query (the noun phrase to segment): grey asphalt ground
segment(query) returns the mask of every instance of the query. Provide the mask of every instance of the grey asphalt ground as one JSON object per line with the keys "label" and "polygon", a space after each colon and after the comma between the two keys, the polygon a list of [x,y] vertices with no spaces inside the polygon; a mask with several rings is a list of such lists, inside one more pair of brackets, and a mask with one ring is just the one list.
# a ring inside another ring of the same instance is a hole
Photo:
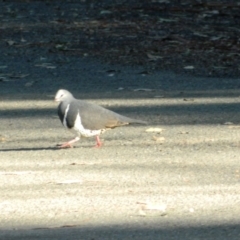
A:
{"label": "grey asphalt ground", "polygon": [[[35,73],[36,65],[21,70],[22,74],[31,74],[24,78],[1,82],[1,123],[0,127],[1,141],[1,157],[0,186],[1,192],[0,239],[239,239],[240,194],[239,189],[240,170],[239,163],[240,130],[239,119],[239,91],[233,88],[240,81],[236,79],[203,79],[160,72],[145,76],[141,75],[142,68],[130,68],[102,64],[93,60],[79,59],[73,61],[71,65],[60,65],[51,61],[56,68],[44,69]],[[126,115],[148,121],[149,125],[124,127],[109,131],[102,135],[104,146],[100,149],[93,148],[95,139],[83,139],[72,149],[62,150],[56,149],[56,144],[71,138],[72,134],[62,127],[56,113],[57,104],[52,100],[59,87],[69,89],[79,98],[84,98]],[[21,67],[18,62],[11,62],[10,66],[3,71],[14,72]],[[30,87],[26,83],[34,81]],[[114,74],[108,72],[115,69]],[[147,132],[151,127],[153,132]]]}
{"label": "grey asphalt ground", "polygon": [[[48,53],[44,48],[26,50],[16,47],[7,47],[2,39],[0,46],[2,53],[0,61],[0,239],[7,240],[87,239],[91,240],[126,239],[240,239],[240,97],[240,79],[212,78],[196,77],[189,75],[178,75],[173,72],[153,71],[148,73],[144,66],[134,67],[108,64],[86,56],[68,56]],[[52,99],[59,88],[69,89],[76,97],[99,104],[124,115],[148,121],[148,126],[137,125],[119,128],[107,132],[102,135],[104,146],[99,149],[93,148],[95,138],[83,139],[71,149],[57,149],[56,144],[71,139],[74,135],[63,128],[57,116],[57,105]]]}

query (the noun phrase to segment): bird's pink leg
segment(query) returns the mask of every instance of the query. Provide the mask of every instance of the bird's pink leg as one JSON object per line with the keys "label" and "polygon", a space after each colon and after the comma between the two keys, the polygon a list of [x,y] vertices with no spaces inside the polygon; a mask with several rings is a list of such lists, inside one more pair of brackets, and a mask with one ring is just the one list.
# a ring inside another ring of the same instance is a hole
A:
{"label": "bird's pink leg", "polygon": [[97,142],[95,146],[96,148],[100,148],[103,144],[100,140],[100,138],[97,134],[96,138],[96,142]]}
{"label": "bird's pink leg", "polygon": [[77,137],[65,143],[59,145],[59,148],[72,148],[72,144],[80,140],[80,137]]}

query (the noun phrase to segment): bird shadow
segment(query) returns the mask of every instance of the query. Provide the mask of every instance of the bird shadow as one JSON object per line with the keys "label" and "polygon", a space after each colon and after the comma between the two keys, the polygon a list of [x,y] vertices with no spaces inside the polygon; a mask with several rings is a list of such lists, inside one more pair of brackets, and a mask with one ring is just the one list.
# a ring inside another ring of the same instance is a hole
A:
{"label": "bird shadow", "polygon": [[34,151],[49,150],[47,151],[62,150],[56,146],[54,147],[38,147],[22,148],[12,148],[4,149],[0,149],[0,152],[4,152],[19,151]]}
{"label": "bird shadow", "polygon": [[19,148],[12,148],[0,149],[0,152],[9,152],[14,151],[18,152],[23,151],[40,151],[45,150],[50,151],[63,150],[67,150],[83,148],[102,149],[97,147],[96,147],[92,145],[86,146],[73,146],[70,148],[60,148],[58,143],[56,146],[50,147],[35,147],[23,148],[25,147]]}

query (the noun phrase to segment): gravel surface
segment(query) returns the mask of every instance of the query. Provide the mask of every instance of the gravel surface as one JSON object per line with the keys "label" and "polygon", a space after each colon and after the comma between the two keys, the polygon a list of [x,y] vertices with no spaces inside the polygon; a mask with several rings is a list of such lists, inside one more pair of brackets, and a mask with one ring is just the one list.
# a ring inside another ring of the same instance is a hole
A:
{"label": "gravel surface", "polygon": [[[240,239],[240,166],[239,162],[240,142],[240,119],[239,78],[211,78],[204,76],[197,76],[155,69],[150,71],[146,66],[106,63],[105,59],[49,51],[49,45],[32,45],[25,47],[20,45],[29,43],[30,39],[52,37],[50,29],[43,33],[31,31],[23,32],[26,36],[14,30],[14,25],[19,29],[28,17],[35,23],[42,24],[45,15],[49,16],[50,1],[40,1],[35,5],[30,1],[24,1],[20,4],[0,2],[0,17],[7,22],[0,24],[5,35],[0,41],[1,56],[0,61],[0,187],[1,194],[0,205],[0,239],[7,240],[18,239],[104,239],[234,239]],[[58,149],[55,144],[72,138],[72,133],[63,128],[56,114],[57,104],[52,100],[58,88],[66,88],[77,97],[99,104],[124,115],[148,121],[148,126],[127,126],[108,131],[102,135],[104,146],[99,149],[93,148],[95,138],[83,139],[71,149]],[[40,12],[37,20],[29,16],[25,18],[14,15],[17,9]],[[15,44],[19,40],[21,44]]]}

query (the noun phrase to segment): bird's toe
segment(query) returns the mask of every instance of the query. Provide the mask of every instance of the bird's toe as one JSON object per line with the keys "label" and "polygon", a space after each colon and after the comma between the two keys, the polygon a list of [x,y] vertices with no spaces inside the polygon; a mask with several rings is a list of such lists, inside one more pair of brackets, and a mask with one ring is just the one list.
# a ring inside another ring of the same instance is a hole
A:
{"label": "bird's toe", "polygon": [[61,149],[64,148],[73,148],[73,146],[69,143],[68,142],[61,144],[57,144],[57,147]]}

